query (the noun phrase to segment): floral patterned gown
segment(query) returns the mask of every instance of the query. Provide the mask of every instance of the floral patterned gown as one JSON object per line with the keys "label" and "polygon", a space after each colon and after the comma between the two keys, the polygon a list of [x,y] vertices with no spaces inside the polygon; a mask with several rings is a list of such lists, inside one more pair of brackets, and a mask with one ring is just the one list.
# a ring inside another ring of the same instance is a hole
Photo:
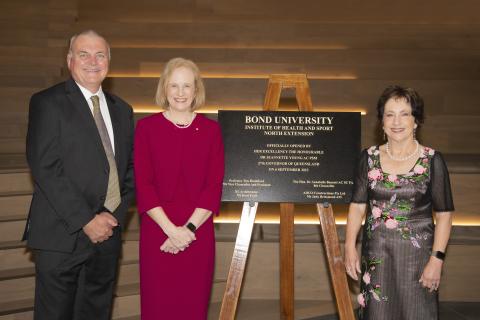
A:
{"label": "floral patterned gown", "polygon": [[352,203],[367,203],[367,215],[363,230],[362,253],[361,262],[362,268],[361,287],[359,297],[359,319],[382,319],[417,320],[438,319],[438,295],[437,290],[431,293],[418,282],[429,259],[433,245],[434,227],[432,211],[454,211],[448,172],[441,154],[430,148],[425,147],[413,168],[407,174],[393,175],[382,171],[378,146],[373,146],[362,152],[355,179]]}

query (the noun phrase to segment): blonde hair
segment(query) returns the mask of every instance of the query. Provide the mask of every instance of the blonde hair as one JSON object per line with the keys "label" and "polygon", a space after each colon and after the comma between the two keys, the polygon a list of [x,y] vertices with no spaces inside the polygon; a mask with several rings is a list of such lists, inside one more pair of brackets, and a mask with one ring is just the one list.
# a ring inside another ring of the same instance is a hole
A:
{"label": "blonde hair", "polygon": [[195,95],[194,99],[192,102],[191,109],[192,111],[197,109],[204,105],[205,101],[205,89],[200,73],[199,69],[196,64],[192,61],[187,59],[181,58],[174,58],[169,60],[165,66],[161,76],[159,80],[156,92],[155,101],[157,105],[165,109],[168,109],[167,90],[168,82],[173,72],[180,67],[184,67],[192,71],[194,75]]}

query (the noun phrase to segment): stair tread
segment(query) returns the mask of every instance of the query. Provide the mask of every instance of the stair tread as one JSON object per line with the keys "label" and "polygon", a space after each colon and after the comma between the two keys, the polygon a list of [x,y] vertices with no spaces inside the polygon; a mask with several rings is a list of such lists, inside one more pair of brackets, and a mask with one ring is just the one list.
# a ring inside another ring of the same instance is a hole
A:
{"label": "stair tread", "polygon": [[[8,301],[0,302],[0,316],[2,315],[20,312],[31,310],[33,309],[34,298],[33,297],[34,293],[32,291],[30,299],[24,297],[17,299],[10,300]],[[114,297],[120,297],[139,296],[139,282],[134,282],[136,283],[119,284],[116,289],[114,293]]]}
{"label": "stair tread", "polygon": [[16,240],[14,241],[0,241],[0,250],[4,250],[18,248],[26,247],[26,241]]}
{"label": "stair tread", "polygon": [[115,296],[119,297],[126,296],[134,295],[139,294],[140,288],[140,286],[139,281],[135,283],[124,284],[122,285],[118,285],[115,294]]}
{"label": "stair tread", "polygon": [[0,280],[8,280],[17,278],[28,277],[33,276],[35,272],[35,268],[33,266],[31,267],[27,267],[11,269],[8,269],[0,271]]}
{"label": "stair tread", "polygon": [[[3,280],[7,280],[19,278],[29,277],[34,276],[35,272],[35,270],[34,266],[30,267],[14,268],[10,269],[0,270],[0,281]],[[120,259],[119,261],[120,265],[128,265],[137,264],[139,263],[138,259],[126,260],[124,260]]]}
{"label": "stair tread", "polygon": [[26,212],[25,214],[22,214],[0,215],[0,222],[16,221],[25,220],[26,220],[27,216]]}
{"label": "stair tread", "polygon": [[33,194],[32,190],[19,190],[17,191],[6,191],[0,192],[0,197],[7,197],[18,196],[31,195]]}

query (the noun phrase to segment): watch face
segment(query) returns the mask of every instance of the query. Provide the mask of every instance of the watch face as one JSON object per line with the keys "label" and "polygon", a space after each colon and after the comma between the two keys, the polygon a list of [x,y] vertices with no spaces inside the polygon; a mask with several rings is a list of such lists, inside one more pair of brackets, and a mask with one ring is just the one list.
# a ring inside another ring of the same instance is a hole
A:
{"label": "watch face", "polygon": [[191,231],[194,233],[195,233],[196,229],[195,225],[192,224],[194,223],[189,222],[191,223],[189,223],[185,226]]}

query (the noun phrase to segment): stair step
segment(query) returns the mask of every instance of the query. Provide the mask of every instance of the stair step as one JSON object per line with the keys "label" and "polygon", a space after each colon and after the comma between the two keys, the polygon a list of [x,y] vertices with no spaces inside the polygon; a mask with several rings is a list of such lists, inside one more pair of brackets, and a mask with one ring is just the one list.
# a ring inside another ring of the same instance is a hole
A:
{"label": "stair step", "polygon": [[[0,87],[0,95],[2,98],[2,109],[6,112],[14,112],[18,113],[22,112],[26,114],[28,110],[30,98],[32,94],[41,90],[42,88],[38,88],[6,87]],[[25,72],[32,72],[28,68],[17,66],[10,65],[10,66],[3,64],[0,67],[0,75],[7,76],[15,70],[22,70]],[[8,71],[5,69],[11,70],[8,74],[4,74]]]}
{"label": "stair step", "polygon": [[0,196],[0,209],[1,207],[0,215],[4,214],[9,215],[25,214],[29,210],[32,197],[31,193],[24,195],[2,196]]}
{"label": "stair step", "polygon": [[[441,301],[448,301],[454,299],[478,299],[478,294],[473,294],[474,291],[465,292],[464,281],[474,281],[471,288],[476,288],[475,281],[469,275],[478,266],[478,261],[468,259],[479,254],[477,245],[457,245],[452,243],[449,249],[449,255],[446,261],[445,272],[445,282],[442,287],[441,296]],[[33,302],[33,293],[32,289],[33,277],[15,279],[0,281],[0,315],[28,310]],[[120,266],[119,283],[116,293],[117,298],[125,298],[125,300],[117,300],[127,302],[128,306],[119,306],[117,316],[133,316],[138,315],[138,301],[138,264]],[[327,277],[325,266],[321,267],[321,275],[312,275],[312,271],[317,269],[323,255],[322,250],[318,251],[318,245],[314,243],[299,243],[296,253],[300,258],[313,253],[316,261],[312,266],[299,265],[299,272],[307,272],[297,280],[301,282],[309,281],[310,277],[319,281],[318,277]],[[250,259],[253,268],[256,268],[257,272],[264,272],[262,265],[264,265],[265,253],[278,248],[278,243],[267,241],[253,246]],[[220,301],[225,284],[225,279],[229,264],[227,260],[217,261],[217,265],[212,298],[212,302]],[[233,242],[225,243],[217,242],[217,254],[222,257],[229,257],[233,246]],[[255,288],[255,284],[250,281],[244,289],[244,294],[251,294]],[[475,233],[478,241],[480,227],[475,227],[476,231],[472,229],[467,231]],[[278,259],[275,253],[270,259]],[[452,236],[456,237],[455,229]],[[127,311],[123,309],[128,307]]]}
{"label": "stair step", "polygon": [[129,230],[125,232],[124,232],[122,236],[122,239],[125,241],[139,241],[140,239],[139,230]]}
{"label": "stair step", "polygon": [[[9,87],[32,88],[42,88],[47,86],[48,84],[44,76],[36,75],[32,74],[28,76],[6,76],[0,75],[0,87]],[[21,59],[21,57],[16,55],[15,51],[17,51],[21,49],[25,49],[29,51],[23,55],[23,59],[31,59],[32,57],[30,50],[34,48],[30,47],[14,47],[16,46],[9,47],[1,46],[0,49],[1,56],[10,56],[15,55],[16,59]],[[57,59],[54,63],[58,63]]]}
{"label": "stair step", "polygon": [[33,311],[26,311],[24,312],[13,313],[2,315],[0,315],[0,320],[33,320]]}
{"label": "stair step", "polygon": [[[14,190],[4,191],[0,191],[0,198],[2,197],[6,197],[25,196],[32,196],[33,192],[33,188],[32,186],[32,190]],[[1,173],[0,176],[2,175]]]}
{"label": "stair step", "polygon": [[5,153],[9,154],[14,153],[21,153],[25,152],[25,137],[7,138],[0,137],[0,141],[1,147],[0,153]]}
{"label": "stair step", "polygon": [[14,269],[0,271],[0,281],[3,280],[8,280],[27,277],[34,275],[35,271],[35,267],[33,265],[32,267],[28,267],[22,268],[19,267]]}
{"label": "stair step", "polygon": [[136,294],[139,294],[140,287],[138,282],[136,283],[127,284],[120,286],[118,286],[116,292],[116,296],[119,297],[128,296]]}
{"label": "stair step", "polygon": [[[27,215],[29,210],[31,195],[26,196],[0,197],[0,207],[4,207],[0,211],[0,243],[2,242],[19,240],[22,238],[25,227]],[[127,232],[134,230],[138,230],[139,226],[139,218],[132,210],[129,214],[132,215],[128,218],[127,227]]]}
{"label": "stair step", "polygon": [[135,295],[117,297],[114,299],[112,319],[116,320],[139,319],[140,311],[140,298],[139,293]]}
{"label": "stair step", "polygon": [[28,277],[24,278],[12,279],[0,281],[0,314],[18,312],[26,310],[31,309],[33,304],[34,288],[34,282],[35,282],[33,277]]}
{"label": "stair step", "polygon": [[[24,172],[0,172],[0,195],[4,195],[27,194],[33,192],[33,184],[29,170]],[[0,157],[0,168],[1,166],[1,162],[3,162],[3,157]]]}
{"label": "stair step", "polygon": [[480,154],[443,154],[447,163],[448,168],[450,173],[465,174],[480,174]]}
{"label": "stair step", "polygon": [[437,80],[478,79],[478,72],[471,66],[477,66],[480,51],[462,50],[396,50],[360,49],[299,49],[295,48],[283,49],[235,49],[213,48],[132,48],[127,47],[113,49],[112,54],[116,57],[112,60],[110,75],[119,76],[132,74],[139,75],[158,76],[161,72],[166,61],[174,57],[187,57],[197,63],[205,75],[220,77],[231,75],[242,75],[265,78],[271,73],[306,73],[310,78],[327,79],[373,79],[390,81],[407,79],[416,80]]}
{"label": "stair step", "polygon": [[[35,277],[22,277],[24,278],[9,279],[0,281],[0,315],[2,314],[18,312],[28,310],[33,307],[33,302],[35,282]],[[138,288],[138,264],[134,264],[130,265],[120,265],[119,278],[116,290],[120,290],[124,297],[128,298],[127,292],[138,294],[138,290],[134,292],[135,284]],[[122,287],[125,285],[125,289]]]}
{"label": "stair step", "polygon": [[478,197],[478,187],[480,184],[480,175],[478,172],[478,168],[475,168],[476,173],[462,174],[460,173],[450,174],[450,179],[452,187],[453,198],[455,207],[454,220],[457,213],[465,216],[466,219],[464,224],[478,224],[480,215],[480,197]]}
{"label": "stair step", "polygon": [[19,248],[24,248],[27,242],[19,240],[15,240],[13,241],[0,241],[0,250],[14,249]]}
{"label": "stair step", "polygon": [[[263,314],[256,313],[257,316],[269,319],[275,319],[276,314],[280,309],[279,301],[275,300],[257,299],[258,300],[248,299],[243,299],[239,306],[236,319],[251,319],[252,315],[252,310],[260,310]],[[113,320],[140,320],[139,295],[133,295],[128,297],[118,297],[114,298]],[[333,301],[308,301],[295,301],[295,309],[296,315],[301,317],[301,319],[314,319],[315,316],[335,313],[335,307]],[[33,320],[33,311],[0,316],[0,320]],[[210,304],[208,320],[218,319],[220,310],[221,302],[211,302]]]}
{"label": "stair step", "polygon": [[[0,152],[0,177],[4,174],[30,173],[26,159],[25,150],[17,153],[7,153],[2,150]],[[22,178],[18,181],[25,181],[25,178]],[[2,185],[2,189],[7,187]],[[24,183],[20,183],[21,186]],[[14,121],[16,120],[11,120]]]}
{"label": "stair step", "polygon": [[114,52],[117,47],[142,47],[155,46],[163,48],[182,47],[243,48],[319,48],[330,49],[337,48],[350,49],[380,48],[387,49],[403,49],[407,48],[424,49],[443,49],[447,48],[466,49],[480,49],[479,42],[472,40],[480,37],[478,25],[452,24],[430,24],[384,23],[380,22],[364,24],[343,22],[329,23],[314,21],[319,18],[300,21],[269,19],[267,28],[264,20],[258,21],[258,17],[244,17],[241,21],[230,16],[223,19],[216,15],[217,21],[209,21],[207,17],[202,17],[202,21],[189,20],[184,22],[182,9],[182,21],[172,21],[176,14],[171,12],[162,17],[155,9],[156,21],[145,18],[145,12],[142,12],[142,18],[135,21],[130,9],[128,19],[118,19],[115,24],[104,22],[100,19],[92,20],[89,14],[78,22],[79,30],[92,28],[92,23],[109,40]]}
{"label": "stair step", "polygon": [[[140,320],[140,315],[139,294],[135,295],[122,297],[114,297],[114,304],[113,311],[112,320]],[[2,315],[0,313],[0,320],[33,320],[33,311],[26,311],[24,312],[13,313]],[[28,309],[32,309],[32,307],[28,307]]]}
{"label": "stair step", "polygon": [[19,269],[18,274],[21,274],[25,276],[29,275],[33,275],[34,271],[34,267],[33,258],[31,252],[24,246],[20,247],[0,250],[0,261],[3,261],[0,265],[0,279],[7,279],[12,275],[16,274]]}
{"label": "stair step", "polygon": [[24,222],[27,218],[27,214],[26,213],[24,214],[18,214],[10,215],[4,214],[6,215],[0,215],[0,222],[18,221],[23,220]]}
{"label": "stair step", "polygon": [[25,229],[26,222],[24,220],[21,220],[17,221],[11,221],[1,222],[0,225],[0,243],[19,241],[22,239],[23,233]]}
{"label": "stair step", "polygon": [[[140,316],[139,295],[134,295],[122,297],[114,297],[114,304],[112,320],[140,320]],[[0,313],[0,320],[33,320],[33,311],[25,311],[23,312],[18,312],[2,315]],[[18,303],[19,308],[18,310],[24,309],[24,310],[33,308],[33,306],[28,306],[28,301],[25,301],[22,306],[22,302]]]}
{"label": "stair step", "polygon": [[[322,79],[308,79],[314,108],[322,110],[363,110],[373,117],[376,122],[376,112],[375,108],[376,98],[384,88],[392,81],[352,79],[348,80]],[[411,85],[418,89],[429,105],[436,106],[434,117],[443,116],[465,116],[480,115],[480,111],[472,111],[471,104],[475,99],[474,90],[480,86],[480,81],[476,80],[470,81],[461,80],[455,81],[418,81],[411,81]],[[230,109],[234,110],[240,107],[258,107],[261,111],[268,79],[233,77],[231,78],[205,78],[206,94],[206,106],[216,109]],[[106,81],[105,88],[120,95],[136,108],[141,108],[154,105],[153,101],[158,81],[158,77],[109,77]],[[294,91],[287,91],[282,92],[282,103],[285,98],[294,98]],[[459,101],[456,105],[455,112],[447,107],[451,101]],[[425,125],[430,125],[428,120]],[[441,96],[437,92],[442,92]],[[157,106],[156,110],[160,110]]]}
{"label": "stair step", "polygon": [[[0,280],[24,277],[33,276],[35,271],[34,268],[33,257],[31,251],[25,247],[18,248],[0,250],[0,261],[3,261],[0,265]],[[138,241],[125,241],[122,246],[122,253],[119,264],[126,266],[138,264],[139,259],[138,246]]]}

